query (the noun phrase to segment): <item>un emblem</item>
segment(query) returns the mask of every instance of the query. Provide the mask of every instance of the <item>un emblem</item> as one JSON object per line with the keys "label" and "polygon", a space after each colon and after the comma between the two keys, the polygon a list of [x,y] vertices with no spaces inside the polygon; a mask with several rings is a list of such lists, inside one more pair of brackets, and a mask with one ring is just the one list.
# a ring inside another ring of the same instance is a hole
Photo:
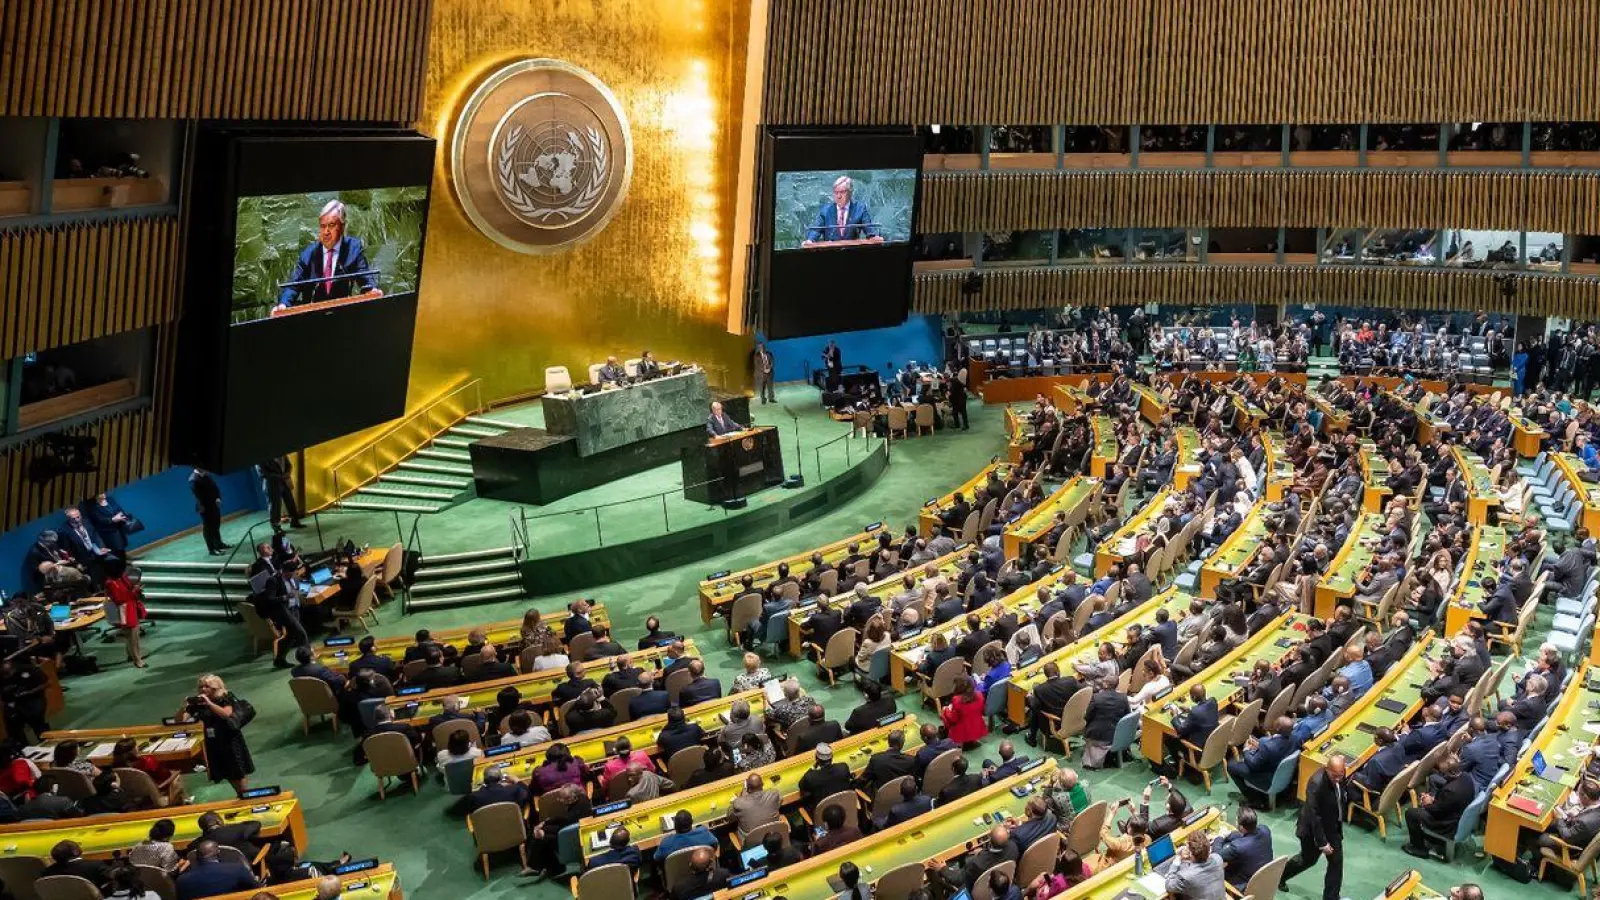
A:
{"label": "un emblem", "polygon": [[624,201],[631,177],[632,149],[628,123],[614,95],[592,74],[559,60],[527,59],[496,69],[471,93],[456,118],[451,143],[451,184],[465,214],[484,234],[509,249],[534,254],[557,252],[589,239],[603,229]]}

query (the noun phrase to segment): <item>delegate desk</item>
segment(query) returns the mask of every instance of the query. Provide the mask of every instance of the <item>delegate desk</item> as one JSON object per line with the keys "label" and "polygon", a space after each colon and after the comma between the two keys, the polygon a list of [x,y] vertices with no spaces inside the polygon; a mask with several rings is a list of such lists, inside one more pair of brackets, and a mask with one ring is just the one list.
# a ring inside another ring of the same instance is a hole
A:
{"label": "delegate desk", "polygon": [[[397,874],[390,863],[381,863],[373,867],[340,874],[341,887],[340,900],[403,900],[404,896]],[[278,900],[316,900],[319,877],[272,886],[264,891]],[[263,892],[262,888],[214,896],[211,900],[253,900]]]}
{"label": "delegate desk", "polygon": [[[1057,765],[1054,758],[1034,761],[1027,769],[920,816],[738,886],[716,892],[713,900],[769,900],[781,896],[791,900],[828,900],[839,893],[829,882],[836,877],[840,864],[848,860],[858,866],[866,880],[874,881],[900,866],[932,862],[941,864],[965,854],[973,842],[985,837],[992,826],[984,821],[985,814],[999,812],[1008,817],[1022,818],[1027,798],[1037,791],[1037,785],[1053,778]],[[1014,787],[1025,790],[1021,797],[1011,792]]]}
{"label": "delegate desk", "polygon": [[1519,411],[1508,416],[1513,428],[1513,447],[1520,456],[1528,458],[1537,456],[1544,440],[1548,437],[1547,433],[1524,418]]}
{"label": "delegate desk", "polygon": [[[629,806],[611,813],[582,819],[577,825],[580,850],[584,860],[609,848],[607,841],[616,827],[627,827],[634,845],[643,853],[650,853],[668,833],[672,833],[671,819],[677,810],[689,810],[696,825],[715,830],[726,823],[732,801],[745,790],[745,780],[752,772],[760,775],[768,788],[780,792],[785,807],[800,801],[799,781],[815,764],[815,750],[793,755],[754,770]],[[893,721],[832,743],[834,761],[846,764],[854,777],[862,774],[872,756],[887,749],[890,732],[902,732],[906,738],[905,752],[914,754],[922,745],[917,717],[896,713]]]}
{"label": "delegate desk", "polygon": [[1004,426],[1008,441],[1007,448],[1007,459],[1013,463],[1021,463],[1024,454],[1032,449],[1033,442],[1032,427],[1025,414],[1019,414],[1017,406],[1006,406],[1004,412]]}
{"label": "delegate desk", "polygon": [[1266,498],[1256,502],[1239,527],[1202,563],[1198,588],[1200,596],[1209,599],[1215,599],[1217,586],[1225,579],[1237,577],[1241,570],[1250,563],[1268,536]]}
{"label": "delegate desk", "polygon": [[1316,584],[1314,613],[1317,617],[1325,619],[1331,616],[1340,602],[1352,598],[1357,590],[1356,580],[1374,557],[1376,549],[1384,534],[1385,517],[1381,513],[1369,512],[1362,516],[1351,530],[1344,545],[1329,565],[1328,570]]}
{"label": "delegate desk", "polygon": [[1335,753],[1345,753],[1348,771],[1353,773],[1376,753],[1374,734],[1378,728],[1395,729],[1412,718],[1422,707],[1421,688],[1430,678],[1428,662],[1446,655],[1448,649],[1446,641],[1435,642],[1433,632],[1429,630],[1363,695],[1347,710],[1331,722],[1324,732],[1308,740],[1302,748],[1299,761],[1297,796],[1303,803],[1310,777],[1324,767],[1329,757]]}
{"label": "delegate desk", "polygon": [[[1590,684],[1590,667],[1585,663],[1576,673],[1544,727],[1535,737],[1503,784],[1496,789],[1489,805],[1484,841],[1485,853],[1508,862],[1515,860],[1521,829],[1541,832],[1551,826],[1555,809],[1576,785],[1587,762],[1587,751],[1597,738],[1590,728],[1600,714],[1596,707],[1600,702],[1600,684]],[[1532,768],[1532,757],[1536,751],[1542,754],[1546,767],[1544,776],[1535,775]]]}
{"label": "delegate desk", "polygon": [[1309,395],[1313,406],[1322,414],[1321,430],[1328,435],[1345,432],[1349,429],[1349,414],[1335,407],[1330,401],[1320,394]]}
{"label": "delegate desk", "polygon": [[[469,635],[476,630],[484,631],[487,642],[503,650],[508,646],[521,644],[521,630],[522,620],[520,618],[464,627],[430,631],[431,639],[437,644],[452,646],[459,650],[467,645]],[[356,638],[346,636],[327,639],[315,655],[318,662],[336,671],[348,673],[350,664],[361,655]],[[407,650],[415,646],[414,636],[394,636],[375,639],[374,654],[393,660],[398,669],[402,664]],[[566,608],[541,615],[541,622],[555,630],[559,634],[569,613]],[[609,615],[604,605],[598,603],[591,606],[591,619],[594,625],[609,624]]]}
{"label": "delegate desk", "polygon": [[1235,426],[1239,431],[1260,430],[1264,428],[1268,419],[1268,413],[1252,400],[1236,390],[1229,388],[1227,392],[1236,411]]}
{"label": "delegate desk", "polygon": [[[1007,559],[1020,558],[1023,546],[1036,543],[1052,529],[1056,512],[1064,512],[1068,526],[1081,522],[1089,504],[1098,494],[1101,483],[1099,478],[1080,476],[1073,476],[1047,498],[1006,527],[1002,534],[1004,553]],[[1048,556],[1054,549],[1046,546],[1042,551]]]}
{"label": "delegate desk", "polygon": [[[667,725],[667,714],[658,714],[603,729],[585,732],[575,737],[559,738],[548,743],[511,749],[491,748],[474,763],[473,784],[481,784],[484,772],[491,767],[498,768],[510,779],[528,781],[536,769],[545,763],[548,750],[557,743],[564,744],[575,759],[580,759],[593,771],[598,772],[612,754],[612,746],[623,737],[627,737],[634,748],[655,757],[658,751],[656,743],[659,732]],[[715,736],[726,723],[732,704],[739,699],[750,704],[752,718],[759,721],[768,706],[764,690],[756,689],[693,705],[684,710],[686,721],[700,725],[708,738]]]}
{"label": "delegate desk", "polygon": [[1383,391],[1392,401],[1413,411],[1417,420],[1417,432],[1416,439],[1419,446],[1430,444],[1439,429],[1449,430],[1448,426],[1441,422],[1435,422],[1430,412],[1431,401],[1426,393],[1420,401],[1412,402],[1401,397],[1394,385]]}
{"label": "delegate desk", "polygon": [[[466,700],[468,710],[484,710],[495,706],[498,692],[507,687],[514,687],[520,692],[522,701],[538,705],[550,703],[554,688],[567,679],[564,667],[515,675],[499,679],[461,684],[418,693],[406,693],[410,688],[401,688],[400,694],[385,698],[385,704],[394,711],[395,720],[422,727],[429,718],[443,711],[443,702],[446,697],[459,696]],[[627,654],[633,664],[642,667],[665,658],[670,647],[663,646]],[[584,675],[593,678],[602,677],[615,661],[613,657],[582,663]],[[698,657],[699,653],[692,639],[685,639],[685,659]]]}
{"label": "delegate desk", "polygon": [[206,763],[202,730],[197,723],[146,725],[115,728],[61,730],[46,732],[39,743],[25,748],[24,753],[43,768],[49,766],[56,745],[71,740],[81,744],[80,755],[102,769],[110,766],[115,743],[125,738],[131,738],[136,742],[138,754],[151,756],[173,771],[189,772]]}
{"label": "delegate desk", "polygon": [[[302,602],[306,605],[316,606],[336,599],[341,591],[341,584],[336,580],[318,586],[301,579],[300,584],[304,597]],[[359,567],[363,577],[369,577],[380,572],[390,548],[385,547],[370,547],[356,557],[356,563]]]}
{"label": "delegate desk", "polygon": [[1108,478],[1120,454],[1120,449],[1114,424],[1110,417],[1096,414],[1089,419],[1092,432],[1092,446],[1090,462],[1090,475],[1103,479]]}
{"label": "delegate desk", "polygon": [[1382,454],[1375,443],[1366,438],[1362,438],[1359,444],[1360,449],[1358,459],[1360,465],[1364,484],[1362,509],[1366,512],[1380,512],[1392,491],[1387,485],[1388,471],[1388,461]]}
{"label": "delegate desk", "polygon": [[52,847],[62,840],[72,840],[81,845],[84,857],[107,858],[116,853],[124,853],[146,839],[151,826],[158,820],[170,819],[176,830],[171,843],[183,847],[200,837],[199,818],[207,812],[217,812],[227,824],[244,821],[257,821],[261,824],[260,837],[265,840],[288,840],[303,853],[308,843],[302,807],[293,792],[285,791],[264,796],[207,803],[164,807],[142,811],[0,826],[0,846],[7,857],[32,857],[48,861]]}
{"label": "delegate desk", "polygon": [[1172,477],[1174,484],[1178,491],[1186,491],[1193,480],[1201,474],[1203,467],[1199,457],[1204,445],[1197,431],[1191,426],[1180,426],[1175,431],[1177,455]]}
{"label": "delegate desk", "polygon": [[[970,503],[978,490],[993,481],[1003,483],[1013,470],[1014,463],[995,460],[966,482],[945,495],[928,501],[919,512],[919,535],[925,538],[930,537],[935,526],[941,524],[943,515],[955,504],[955,495],[959,494]],[[962,523],[958,523],[953,527],[959,532]]]}
{"label": "delegate desk", "polygon": [[[917,671],[934,636],[942,633],[953,646],[966,632],[965,615],[924,629],[914,635],[893,643],[887,650],[890,684],[897,693],[904,693],[912,686],[909,682],[910,676]],[[1037,608],[1037,592],[1041,587],[1055,585],[1069,569],[1065,566],[1059,566],[1048,575],[982,607],[975,611],[986,629],[1007,612],[1017,613],[1020,619],[1028,619]]]}
{"label": "delegate desk", "polygon": [[1494,566],[1504,561],[1507,542],[1504,529],[1495,526],[1479,525],[1469,548],[1467,558],[1463,561],[1461,572],[1446,608],[1445,635],[1452,636],[1460,634],[1470,620],[1483,618],[1482,605],[1488,598],[1482,584],[1483,579],[1492,573]]}
{"label": "delegate desk", "polygon": [[1134,516],[1126,520],[1120,528],[1102,542],[1095,550],[1094,574],[1098,577],[1106,574],[1113,565],[1124,561],[1135,553],[1137,538],[1142,534],[1153,534],[1161,516],[1173,494],[1171,485],[1162,487]]}
{"label": "delegate desk", "polygon": [[1167,413],[1165,401],[1157,391],[1149,386],[1135,382],[1131,386],[1138,396],[1138,405],[1140,414],[1152,424],[1159,425],[1165,420]]}
{"label": "delegate desk", "polygon": [[1286,438],[1278,431],[1265,431],[1263,435],[1263,446],[1265,459],[1263,467],[1265,471],[1256,474],[1265,481],[1265,498],[1269,501],[1277,501],[1282,499],[1292,486],[1295,479],[1295,471],[1286,449]]}
{"label": "delegate desk", "polygon": [[[1135,858],[1131,856],[1105,867],[1082,883],[1057,896],[1069,900],[1160,900],[1168,896],[1165,887],[1165,874],[1147,870],[1142,876],[1136,873]],[[1180,848],[1192,833],[1199,831],[1207,833],[1213,840],[1232,831],[1231,827],[1222,817],[1222,811],[1216,807],[1204,807],[1191,812],[1180,826],[1171,833],[1174,846]]]}
{"label": "delegate desk", "polygon": [[703,427],[709,413],[711,397],[705,372],[697,369],[617,388],[576,390],[563,394],[547,394],[541,399],[546,432],[575,438],[578,457],[584,457],[695,427]]}
{"label": "delegate desk", "polygon": [[1487,523],[1490,510],[1499,505],[1499,498],[1496,486],[1488,468],[1477,454],[1466,450],[1459,445],[1452,445],[1451,451],[1468,494],[1466,514],[1470,523],[1480,525]]}
{"label": "delegate desk", "polygon": [[756,425],[740,431],[708,439],[701,447],[684,449],[681,458],[681,474],[686,499],[714,505],[783,483],[784,469],[777,427],[770,425]]}
{"label": "delegate desk", "polygon": [[1442,895],[1422,883],[1422,877],[1417,870],[1410,870],[1397,878],[1380,894],[1372,900],[1443,900]]}
{"label": "delegate desk", "polygon": [[[867,585],[868,594],[885,603],[894,595],[903,589],[903,578],[907,573],[925,579],[927,588],[936,587],[939,582],[954,575],[972,545],[965,543],[947,555],[895,574],[888,578]],[[804,623],[816,606],[812,601],[790,610],[787,616],[788,653],[795,658],[803,658],[802,644],[805,640]],[[855,593],[834,596],[829,603],[842,609],[841,604],[854,603]]]}
{"label": "delegate desk", "polygon": [[885,522],[876,522],[854,535],[819,547],[743,570],[717,573],[700,582],[698,592],[702,622],[709,623],[714,616],[726,612],[743,590],[742,578],[747,575],[752,578],[752,587],[759,591],[776,580],[778,567],[786,563],[794,577],[801,578],[810,567],[812,554],[821,554],[824,564],[835,565],[847,557],[853,545],[869,550],[875,549],[875,543],[869,544],[885,526]]}
{"label": "delegate desk", "polygon": [[1600,535],[1600,485],[1583,480],[1580,474],[1587,471],[1587,466],[1574,454],[1562,452],[1552,454],[1555,464],[1562,476],[1572,488],[1576,497],[1581,500],[1581,521],[1575,523],[1589,529],[1592,535]]}
{"label": "delegate desk", "polygon": [[1043,666],[1054,661],[1067,675],[1075,664],[1094,662],[1100,643],[1111,643],[1120,651],[1125,647],[1121,639],[1129,626],[1149,627],[1155,624],[1157,611],[1164,608],[1174,621],[1183,621],[1193,597],[1174,588],[1168,588],[1141,605],[1096,630],[1078,636],[1073,642],[1046,655],[1027,666],[1016,669],[1006,681],[1006,716],[1018,726],[1027,725],[1026,698],[1033,687],[1043,680]]}
{"label": "delegate desk", "polygon": [[1240,695],[1256,662],[1264,660],[1274,664],[1280,663],[1292,648],[1303,642],[1309,617],[1299,613],[1286,613],[1233,650],[1216,663],[1173,689],[1167,704],[1147,707],[1141,718],[1141,753],[1153,764],[1159,764],[1163,758],[1165,738],[1177,734],[1172,724],[1175,715],[1187,708],[1190,688],[1197,683],[1203,687],[1207,696],[1217,701],[1219,710],[1226,712],[1235,697]]}
{"label": "delegate desk", "polygon": [[1053,399],[1057,408],[1066,415],[1075,415],[1097,406],[1097,400],[1089,395],[1084,385],[1070,383],[1057,384],[1053,389]]}

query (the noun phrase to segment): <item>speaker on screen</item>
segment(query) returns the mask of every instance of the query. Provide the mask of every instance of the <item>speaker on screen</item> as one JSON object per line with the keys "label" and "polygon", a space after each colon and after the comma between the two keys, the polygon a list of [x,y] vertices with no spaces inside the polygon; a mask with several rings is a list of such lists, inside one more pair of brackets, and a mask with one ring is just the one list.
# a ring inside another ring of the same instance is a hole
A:
{"label": "speaker on screen", "polygon": [[914,132],[846,129],[814,130],[768,129],[763,154],[761,321],[765,335],[774,339],[889,326],[904,322],[909,309],[913,247],[922,150]]}

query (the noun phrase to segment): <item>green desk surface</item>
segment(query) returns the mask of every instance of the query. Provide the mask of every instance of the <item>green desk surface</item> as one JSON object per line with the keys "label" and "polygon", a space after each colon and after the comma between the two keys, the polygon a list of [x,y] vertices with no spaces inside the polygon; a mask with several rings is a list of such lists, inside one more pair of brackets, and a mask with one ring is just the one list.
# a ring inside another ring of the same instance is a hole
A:
{"label": "green desk surface", "polygon": [[1494,566],[1504,560],[1507,541],[1504,529],[1496,526],[1478,526],[1470,568],[1464,568],[1451,599],[1451,605],[1475,611],[1480,611],[1486,598],[1482,582],[1485,577],[1492,574]]}
{"label": "green desk surface", "polygon": [[1265,466],[1266,472],[1257,474],[1259,479],[1264,479],[1268,485],[1282,484],[1286,488],[1294,482],[1295,474],[1293,465],[1286,452],[1287,439],[1278,431],[1266,431],[1263,436],[1263,443],[1267,462]]}
{"label": "green desk surface", "polygon": [[1478,454],[1464,449],[1459,444],[1450,448],[1459,468],[1459,474],[1465,477],[1465,484],[1471,498],[1493,502],[1498,502],[1498,494],[1489,468]]}
{"label": "green desk surface", "polygon": [[789,563],[793,577],[800,577],[810,568],[812,553],[820,553],[825,563],[835,565],[849,555],[849,547],[855,543],[863,552],[875,549],[877,535],[889,527],[884,521],[869,525],[858,533],[800,553],[793,554],[753,567],[708,578],[700,583],[699,594],[712,606],[731,602],[741,593],[743,576],[751,575],[753,588],[762,588],[776,580],[779,564]]}
{"label": "green desk surface", "polygon": [[[1313,764],[1319,768],[1326,764],[1327,758],[1335,753],[1344,753],[1352,772],[1374,754],[1373,732],[1378,728],[1395,728],[1410,718],[1421,705],[1420,690],[1429,679],[1428,663],[1430,659],[1439,659],[1447,650],[1448,642],[1434,640],[1433,632],[1429,631],[1411,647],[1406,656],[1394,664],[1382,679],[1378,682],[1349,709],[1331,723],[1325,732],[1307,741],[1302,751],[1302,765]],[[1400,704],[1404,709],[1398,712],[1378,706],[1380,699]]]}
{"label": "green desk surface", "polygon": [[[1600,720],[1600,690],[1591,689],[1590,683],[1594,678],[1586,666],[1577,673],[1562,700],[1506,781],[1496,792],[1494,802],[1498,805],[1508,805],[1515,799],[1532,800],[1541,810],[1536,814],[1514,809],[1521,815],[1543,815],[1563,800],[1576,783],[1584,768],[1586,757],[1579,756],[1575,751],[1594,745],[1597,736],[1586,728]],[[1544,777],[1533,775],[1531,759],[1535,751],[1541,751],[1548,766],[1566,770],[1558,773],[1548,767]]]}
{"label": "green desk surface", "polygon": [[1078,475],[1066,482],[1037,506],[1030,510],[1006,528],[1005,533],[1026,542],[1031,542],[1052,527],[1055,513],[1059,511],[1070,514],[1089,498],[1101,483],[1099,478]]}
{"label": "green desk surface", "polygon": [[1173,494],[1171,485],[1162,487],[1134,516],[1126,520],[1120,528],[1102,542],[1096,552],[1110,555],[1121,559],[1130,556],[1134,551],[1137,536],[1141,534],[1153,534],[1161,516]]}
{"label": "green desk surface", "polygon": [[[663,828],[663,817],[669,818],[679,810],[688,810],[698,825],[715,828],[725,823],[731,802],[745,790],[746,772],[692,789],[680,791],[606,815],[582,819],[579,824],[579,839],[584,859],[609,847],[606,842],[615,826],[628,827],[634,845],[643,850],[654,848],[672,828]],[[860,775],[873,755],[886,749],[890,732],[903,732],[906,736],[905,752],[914,753],[922,744],[916,716],[907,716],[901,721],[853,735],[832,744],[835,761],[847,764],[854,774]],[[767,786],[783,795],[786,805],[798,799],[800,778],[816,763],[814,750],[772,763],[754,771],[762,776]]]}
{"label": "green desk surface", "polygon": [[[499,691],[509,686],[518,688],[524,702],[548,703],[554,688],[566,679],[565,669],[554,669],[432,690],[420,694],[385,698],[386,705],[396,711],[396,719],[414,724],[422,722],[443,711],[443,700],[451,695],[466,698],[468,710],[482,710],[495,706]],[[666,655],[668,647],[661,647],[628,654],[634,665],[643,667]],[[603,674],[612,664],[613,659],[601,659],[583,663],[585,675]],[[698,651],[692,639],[684,641],[686,657],[699,657]]]}
{"label": "green desk surface", "polygon": [[1119,446],[1114,425],[1110,417],[1105,415],[1096,415],[1090,418],[1096,448],[1093,455],[1113,462],[1119,458]]}
{"label": "green desk surface", "polygon": [[1207,696],[1217,701],[1220,707],[1225,709],[1232,698],[1244,690],[1234,679],[1246,679],[1258,660],[1279,663],[1292,648],[1303,641],[1307,624],[1313,617],[1298,613],[1287,613],[1236,648],[1216,664],[1200,672],[1193,678],[1175,687],[1171,697],[1177,698],[1160,707],[1150,706],[1144,714],[1145,724],[1154,723],[1171,732],[1174,715],[1190,706],[1188,698],[1190,687],[1197,683],[1203,685]]}
{"label": "green desk surface", "polygon": [[161,808],[134,812],[0,826],[0,855],[49,859],[51,850],[60,841],[70,839],[80,844],[85,857],[106,857],[117,851],[125,852],[146,839],[151,826],[160,819],[170,819],[176,829],[172,842],[178,846],[185,846],[200,836],[199,817],[208,812],[217,812],[227,824],[245,821],[259,821],[263,836],[291,838],[303,850],[305,843],[303,816],[296,796],[290,791],[267,797]]}
{"label": "green desk surface", "polygon": [[[520,617],[516,619],[430,632],[433,642],[464,648],[472,631],[483,629],[487,642],[499,647],[521,643],[521,629],[522,621]],[[346,672],[351,662],[362,655],[357,643],[344,646],[322,646],[316,649],[317,662],[341,672]],[[402,635],[377,640],[375,654],[394,660],[397,664],[404,659],[405,652],[416,644],[413,635]],[[541,615],[541,623],[558,631],[569,614],[566,609]],[[592,622],[609,624],[609,616],[603,604],[595,604],[591,611]]]}
{"label": "green desk surface", "polygon": [[1322,582],[1323,587],[1343,595],[1349,595],[1356,590],[1356,579],[1374,557],[1376,547],[1383,537],[1385,519],[1382,513],[1366,513],[1356,524]]}
{"label": "green desk surface", "polygon": [[1563,452],[1554,455],[1565,479],[1572,487],[1584,506],[1595,509],[1600,509],[1600,485],[1582,480],[1579,474],[1586,471],[1588,467],[1575,454]]}
{"label": "green desk surface", "polygon": [[[341,876],[341,887],[340,900],[378,900],[402,897],[398,876],[391,864],[383,863],[374,868]],[[319,877],[271,886],[269,895],[278,900],[316,900]],[[261,893],[257,888],[246,891],[213,896],[212,900],[252,900]]]}
{"label": "green desk surface", "polygon": [[1003,481],[1008,477],[1014,467],[1012,463],[1004,461],[995,461],[986,466],[967,481],[950,492],[926,504],[922,510],[922,515],[939,517],[955,503],[955,496],[958,492],[970,503],[977,489],[987,484],[991,477]]}
{"label": "green desk surface", "polygon": [[1360,452],[1359,458],[1363,471],[1363,479],[1369,487],[1374,487],[1387,491],[1384,485],[1388,471],[1388,460],[1380,451],[1375,442],[1363,437],[1359,442]]}
{"label": "green desk surface", "polygon": [[[1005,612],[1016,612],[1024,621],[1039,609],[1037,592],[1041,586],[1055,584],[1070,568],[1061,565],[1057,570],[1039,581],[1027,585],[1003,598],[990,602],[976,611],[984,627],[988,627]],[[909,669],[913,669],[920,664],[934,636],[942,633],[952,645],[967,633],[965,616],[961,616],[936,626],[925,629],[913,636],[894,643],[890,648],[890,656],[897,657]]]}
{"label": "green desk surface", "polygon": [[1198,471],[1201,465],[1200,454],[1204,447],[1203,441],[1195,428],[1191,426],[1180,426],[1175,431],[1177,454],[1176,467],[1182,469]]}
{"label": "green desk surface", "polygon": [[716,894],[716,900],[785,897],[789,900],[826,900],[838,893],[827,881],[836,874],[841,863],[848,860],[856,864],[866,879],[874,881],[901,865],[936,860],[944,861],[966,852],[968,845],[987,835],[992,825],[983,821],[983,814],[998,812],[1007,817],[1021,817],[1026,800],[1011,793],[1012,787],[1027,786],[1032,794],[1034,783],[1052,778],[1057,765],[1055,759],[1046,758],[1039,765],[916,818],[736,888],[727,889]]}
{"label": "green desk surface", "polygon": [[1266,521],[1266,500],[1258,500],[1240,526],[1204,563],[1205,568],[1222,573],[1224,577],[1231,577],[1237,574],[1256,553],[1268,532]]}
{"label": "green desk surface", "polygon": [[1009,690],[1025,693],[1043,679],[1043,668],[1047,663],[1056,662],[1066,672],[1073,663],[1094,658],[1099,644],[1109,642],[1121,646],[1120,639],[1129,626],[1137,625],[1143,627],[1154,625],[1158,609],[1166,608],[1174,621],[1181,621],[1194,597],[1173,587],[1157,594],[1148,601],[1096,631],[1085,634],[1072,643],[1046,655],[1028,666],[1013,671],[1009,681]]}
{"label": "green desk surface", "polygon": [[[607,747],[626,735],[633,748],[654,755],[657,736],[666,723],[667,715],[661,714],[568,738],[523,748],[514,752],[481,758],[474,766],[474,784],[481,784],[484,772],[491,767],[501,767],[506,776],[521,781],[528,781],[535,769],[544,764],[547,751],[556,743],[564,743],[574,757],[595,768],[602,766],[609,756]],[[685,710],[686,719],[701,726],[708,735],[718,733],[725,723],[723,718],[736,700],[742,699],[750,704],[752,718],[760,719],[767,707],[764,691],[757,689],[694,705]]]}

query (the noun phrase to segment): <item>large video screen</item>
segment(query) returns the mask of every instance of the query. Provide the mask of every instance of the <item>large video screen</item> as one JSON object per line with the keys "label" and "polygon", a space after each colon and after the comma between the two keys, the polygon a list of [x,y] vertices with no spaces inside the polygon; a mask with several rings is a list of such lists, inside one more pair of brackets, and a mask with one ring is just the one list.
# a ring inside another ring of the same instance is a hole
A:
{"label": "large video screen", "polygon": [[838,249],[866,244],[904,243],[910,240],[917,173],[916,169],[879,169],[871,170],[777,172],[773,250],[778,251],[800,249]]}
{"label": "large video screen", "polygon": [[911,269],[922,145],[911,130],[883,131],[842,130],[806,131],[769,130],[764,154],[766,219],[760,324],[767,338],[774,339],[889,326],[903,322],[909,309]]}
{"label": "large video screen", "polygon": [[206,130],[197,143],[188,287],[180,353],[182,404],[189,416],[174,425],[175,460],[227,471],[297,451],[395,418],[404,414],[435,151],[434,140],[406,131],[292,133]]}
{"label": "large video screen", "polygon": [[429,190],[425,184],[400,187],[242,197],[237,202],[231,320],[234,325],[345,304],[416,292]]}

